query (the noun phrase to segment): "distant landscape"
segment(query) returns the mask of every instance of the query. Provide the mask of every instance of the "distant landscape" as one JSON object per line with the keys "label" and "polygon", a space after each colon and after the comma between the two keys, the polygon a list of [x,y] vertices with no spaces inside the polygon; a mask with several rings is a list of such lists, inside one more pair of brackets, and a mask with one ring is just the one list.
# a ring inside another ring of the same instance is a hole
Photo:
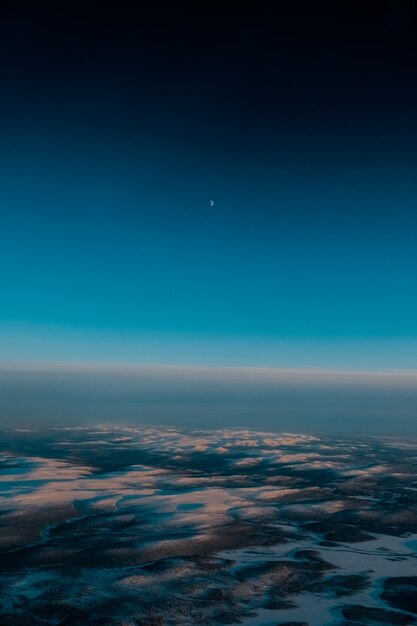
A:
{"label": "distant landscape", "polygon": [[182,624],[308,625],[314,626],[366,624],[411,625],[417,622],[417,441],[388,437],[331,437],[243,429],[199,430],[104,425],[92,427],[12,428],[1,431],[0,480],[0,582],[1,594],[0,625],[159,626]]}

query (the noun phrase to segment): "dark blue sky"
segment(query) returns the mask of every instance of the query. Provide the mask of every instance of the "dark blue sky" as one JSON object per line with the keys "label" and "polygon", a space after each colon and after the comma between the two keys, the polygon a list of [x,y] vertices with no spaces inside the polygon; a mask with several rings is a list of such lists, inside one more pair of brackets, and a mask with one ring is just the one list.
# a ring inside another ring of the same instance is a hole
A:
{"label": "dark blue sky", "polygon": [[295,365],[417,367],[415,344],[417,337],[417,163],[416,10],[408,2],[277,3],[277,8],[235,13],[203,8],[140,9],[123,3],[116,9],[109,4],[34,7],[23,3],[5,3],[1,28],[0,269],[0,335],[4,358],[93,360],[97,359],[232,364],[262,364]]}

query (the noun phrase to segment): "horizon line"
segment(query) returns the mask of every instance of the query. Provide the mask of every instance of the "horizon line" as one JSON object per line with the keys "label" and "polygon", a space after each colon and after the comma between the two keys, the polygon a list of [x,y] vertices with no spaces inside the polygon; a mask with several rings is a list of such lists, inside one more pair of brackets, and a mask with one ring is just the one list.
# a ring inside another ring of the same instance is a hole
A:
{"label": "horizon line", "polygon": [[14,359],[6,360],[0,359],[0,369],[48,369],[52,367],[71,370],[76,369],[90,369],[103,370],[114,369],[141,370],[145,369],[167,371],[165,370],[184,371],[217,371],[246,373],[250,372],[286,374],[335,374],[370,375],[417,375],[417,368],[357,368],[338,366],[333,367],[311,366],[295,366],[287,367],[283,366],[243,365],[191,364],[158,362],[92,360],[66,360],[44,359]]}

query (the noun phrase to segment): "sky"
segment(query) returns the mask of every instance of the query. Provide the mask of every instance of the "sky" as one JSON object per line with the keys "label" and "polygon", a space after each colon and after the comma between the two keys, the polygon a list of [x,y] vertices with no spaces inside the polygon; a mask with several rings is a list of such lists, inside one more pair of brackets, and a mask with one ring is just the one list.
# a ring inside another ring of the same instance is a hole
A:
{"label": "sky", "polygon": [[203,3],[158,4],[94,2],[51,3],[3,2],[0,14],[0,359],[3,363],[120,362],[190,366],[308,368],[386,371],[417,369],[417,41],[417,9],[410,0],[373,2],[281,2],[231,9]]}

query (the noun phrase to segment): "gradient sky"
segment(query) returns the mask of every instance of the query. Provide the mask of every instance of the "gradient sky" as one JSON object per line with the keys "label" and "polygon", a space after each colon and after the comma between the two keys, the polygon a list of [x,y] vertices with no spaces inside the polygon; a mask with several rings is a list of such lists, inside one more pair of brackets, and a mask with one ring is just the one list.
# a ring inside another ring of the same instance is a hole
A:
{"label": "gradient sky", "polygon": [[160,363],[302,366],[390,369],[417,368],[417,46],[416,7],[409,1],[368,2],[277,2],[273,11],[266,4],[234,13],[197,4],[143,9],[128,3],[2,3],[0,28],[0,360],[130,361]]}

